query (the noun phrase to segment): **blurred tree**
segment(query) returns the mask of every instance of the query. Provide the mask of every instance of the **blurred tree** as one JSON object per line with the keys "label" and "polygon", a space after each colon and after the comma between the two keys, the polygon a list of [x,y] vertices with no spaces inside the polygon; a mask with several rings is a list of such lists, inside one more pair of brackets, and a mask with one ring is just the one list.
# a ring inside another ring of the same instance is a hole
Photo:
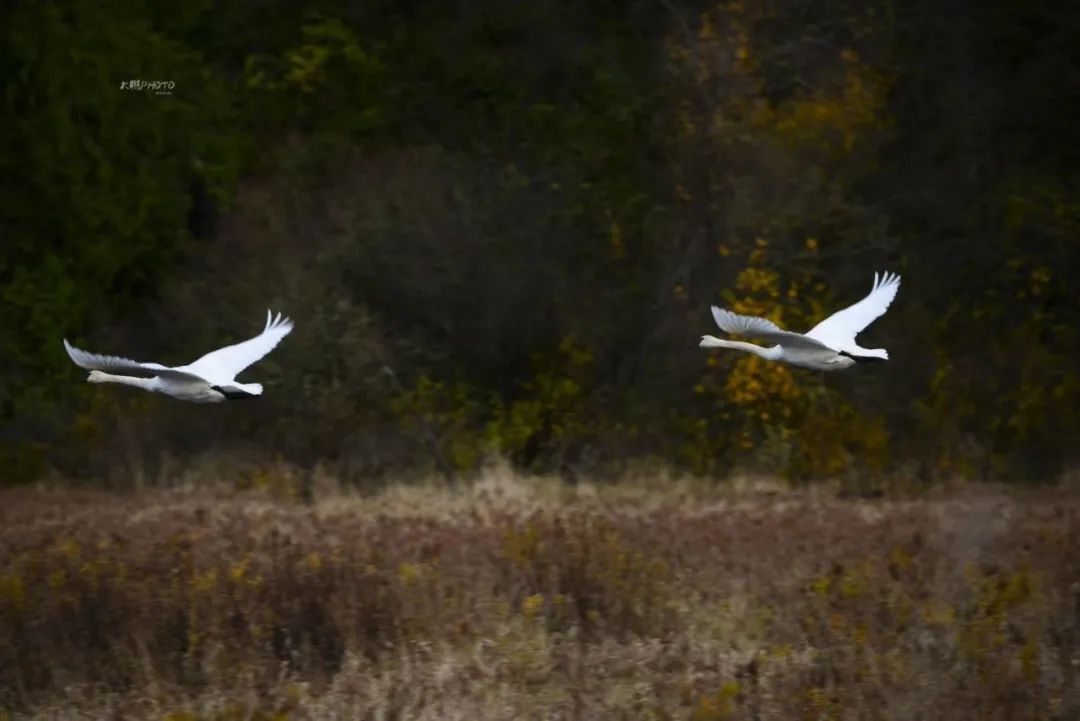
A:
{"label": "blurred tree", "polygon": [[[194,452],[244,445],[311,463],[323,460],[349,465],[359,477],[433,467],[450,476],[496,452],[534,470],[601,469],[649,456],[707,473],[745,464],[799,478],[876,475],[914,460],[923,472],[1046,478],[1077,457],[1077,319],[1066,272],[1076,265],[1078,222],[1077,28],[1075,12],[1046,0],[894,4],[882,0],[578,2],[543,0],[518,7],[499,0],[341,3],[191,3],[175,8],[122,1],[101,4],[5,4],[0,9],[6,114],[0,120],[0,299],[0,439],[10,476],[30,477],[47,461],[85,470],[92,448],[103,463],[137,448]],[[262,370],[269,392],[257,414],[231,408],[190,411],[76,385],[58,339],[93,332],[127,354],[161,358],[235,338],[268,305],[283,308],[299,321],[291,341]],[[888,338],[891,363],[829,377],[694,347],[716,302],[803,330],[864,294],[873,270],[904,272],[904,289],[886,318],[866,332]],[[169,97],[120,88],[132,78],[174,81]]]}
{"label": "blurred tree", "polygon": [[[0,413],[5,420],[38,418],[53,412],[68,397],[60,378],[70,378],[70,367],[59,340],[66,335],[77,339],[90,323],[154,298],[156,281],[169,270],[182,246],[194,179],[214,198],[227,198],[243,151],[242,140],[230,124],[231,102],[222,83],[200,63],[197,54],[155,31],[133,7],[82,2],[69,5],[6,3],[0,11],[5,40],[0,51],[0,67],[6,68],[5,112],[0,119],[0,167],[5,180],[0,199],[3,251],[0,255],[0,376]],[[176,85],[169,96],[130,87],[132,81],[167,81]]]}

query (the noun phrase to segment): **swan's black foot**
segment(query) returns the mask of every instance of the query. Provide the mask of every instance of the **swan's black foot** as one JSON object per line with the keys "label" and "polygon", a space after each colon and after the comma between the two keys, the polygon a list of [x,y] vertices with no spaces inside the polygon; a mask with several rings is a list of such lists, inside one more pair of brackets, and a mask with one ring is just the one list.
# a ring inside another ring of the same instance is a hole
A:
{"label": "swan's black foot", "polygon": [[212,386],[212,389],[222,394],[228,400],[238,400],[249,399],[258,397],[256,394],[247,393],[234,388],[226,388],[219,386]]}
{"label": "swan's black foot", "polygon": [[856,363],[864,363],[885,362],[887,359],[871,356],[857,356],[844,351],[838,351],[839,355],[848,357],[856,361]]}

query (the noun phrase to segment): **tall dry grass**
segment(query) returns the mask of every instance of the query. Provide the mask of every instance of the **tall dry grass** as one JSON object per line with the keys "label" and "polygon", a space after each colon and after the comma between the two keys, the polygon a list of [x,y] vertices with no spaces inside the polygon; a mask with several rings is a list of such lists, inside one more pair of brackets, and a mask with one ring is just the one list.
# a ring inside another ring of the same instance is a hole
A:
{"label": "tall dry grass", "polygon": [[0,718],[317,719],[1066,719],[1080,717],[1080,509],[1076,491],[961,490],[918,500],[843,501],[812,493],[724,492],[665,477],[605,486],[571,486],[494,471],[475,484],[453,490],[415,485],[365,497],[323,491],[310,506],[265,492],[199,489],[115,495],[78,491],[11,491],[0,499]]}

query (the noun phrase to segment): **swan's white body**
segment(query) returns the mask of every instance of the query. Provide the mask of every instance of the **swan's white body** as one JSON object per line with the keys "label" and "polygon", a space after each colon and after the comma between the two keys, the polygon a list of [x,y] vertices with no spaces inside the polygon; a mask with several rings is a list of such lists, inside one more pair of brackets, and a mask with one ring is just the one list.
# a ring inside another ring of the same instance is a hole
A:
{"label": "swan's white body", "polygon": [[[237,383],[234,377],[273,350],[293,328],[292,322],[279,314],[273,317],[268,310],[266,326],[259,335],[245,341],[216,350],[187,365],[175,367],[169,367],[155,363],[139,362],[120,357],[92,354],[74,347],[64,338],[64,345],[74,364],[91,371],[87,379],[91,383],[119,383],[170,396],[180,400],[201,403],[214,403],[260,396],[263,389],[259,383]],[[120,373],[137,373],[147,377],[124,375]]]}
{"label": "swan's white body", "polygon": [[784,331],[768,319],[741,315],[713,306],[712,312],[717,325],[725,332],[759,339],[776,344],[768,348],[744,342],[723,340],[710,335],[702,336],[700,347],[723,347],[749,352],[768,360],[780,361],[813,370],[824,371],[846,369],[857,363],[888,360],[886,349],[864,349],[856,344],[855,337],[874,320],[884,314],[896,295],[900,284],[900,276],[886,272],[882,275],[875,273],[872,291],[861,301],[826,318],[805,334]]}

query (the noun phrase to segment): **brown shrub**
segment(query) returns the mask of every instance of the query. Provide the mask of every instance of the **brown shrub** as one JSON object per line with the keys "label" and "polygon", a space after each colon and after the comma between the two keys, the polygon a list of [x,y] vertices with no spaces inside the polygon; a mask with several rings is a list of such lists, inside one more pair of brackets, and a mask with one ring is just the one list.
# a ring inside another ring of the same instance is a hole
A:
{"label": "brown shrub", "polygon": [[1080,708],[1074,668],[1079,640],[1080,518],[1070,492],[962,495],[931,501],[840,502],[803,495],[726,496],[711,492],[668,494],[584,486],[574,489],[506,481],[460,490],[390,490],[372,499],[330,495],[309,507],[252,493],[147,493],[125,496],[70,492],[9,492],[0,508],[0,710],[72,714],[186,718],[446,718],[1069,718]]}

